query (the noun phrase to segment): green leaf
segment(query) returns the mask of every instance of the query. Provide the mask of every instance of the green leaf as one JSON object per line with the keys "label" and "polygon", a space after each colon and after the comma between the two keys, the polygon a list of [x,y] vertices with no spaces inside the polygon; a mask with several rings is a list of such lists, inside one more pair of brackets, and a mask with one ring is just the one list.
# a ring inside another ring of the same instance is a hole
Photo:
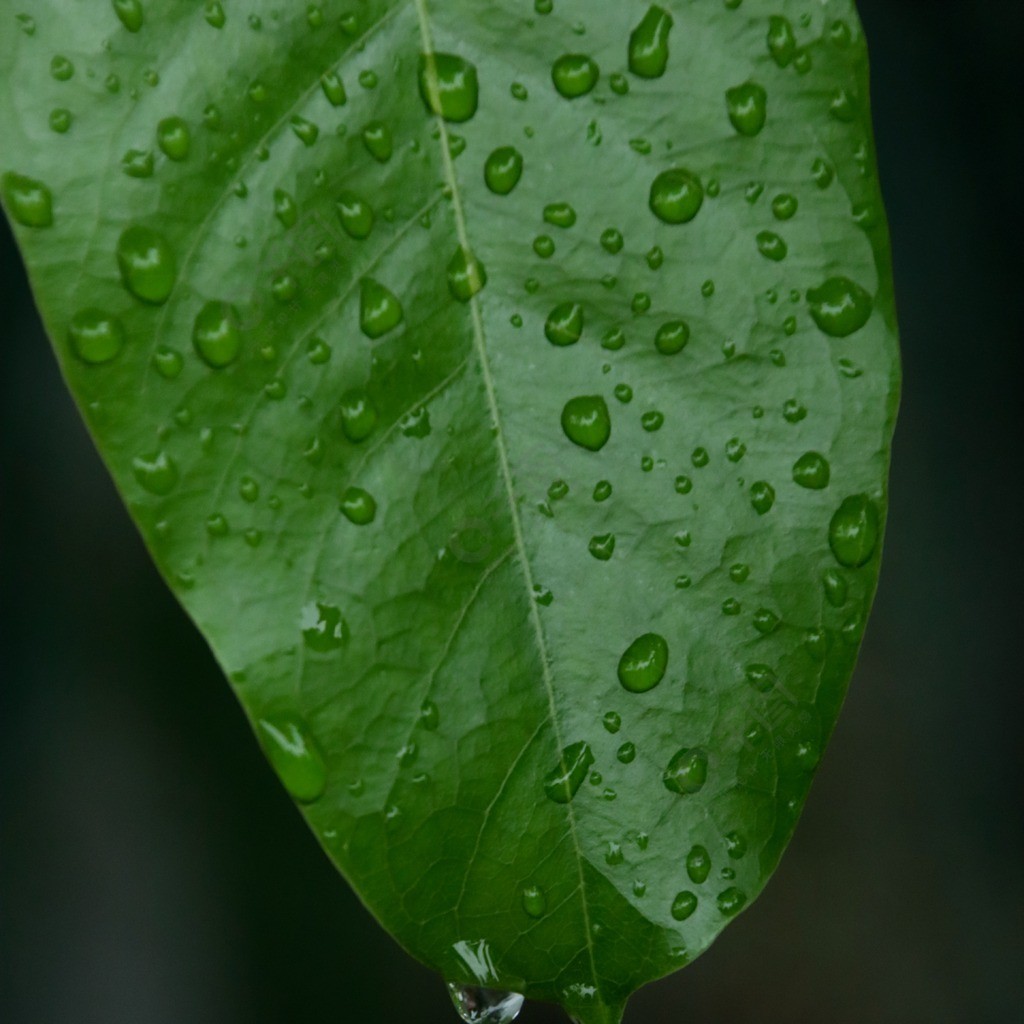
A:
{"label": "green leaf", "polygon": [[[405,947],[457,985],[503,989],[561,1003],[584,1024],[614,1023],[633,989],[694,959],[762,889],[788,841],[842,702],[877,580],[898,374],[891,268],[870,132],[865,44],[850,0],[672,0],[597,4],[583,0],[370,0],[355,5],[37,0],[27,15],[4,0],[0,28],[1,187],[55,351],[91,431],[159,567],[212,646],[273,765],[326,850],[373,912]],[[505,997],[491,1017],[508,1018],[519,1002]],[[477,995],[455,990],[468,1016]]]}

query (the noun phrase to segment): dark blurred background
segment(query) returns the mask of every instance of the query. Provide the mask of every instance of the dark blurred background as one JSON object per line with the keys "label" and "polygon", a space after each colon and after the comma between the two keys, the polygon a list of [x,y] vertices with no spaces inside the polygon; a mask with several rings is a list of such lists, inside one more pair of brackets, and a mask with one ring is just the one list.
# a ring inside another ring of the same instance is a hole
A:
{"label": "dark blurred background", "polygon": [[[694,966],[636,996],[628,1020],[648,1024],[1008,1024],[1024,1020],[1024,837],[1021,812],[1022,471],[1021,216],[1024,6],[1017,0],[860,0],[872,51],[878,148],[892,231],[907,377],[894,463],[892,514],[880,596],[849,700],[791,848],[764,896]],[[38,323],[7,228],[0,224],[0,517],[0,1018],[10,1024],[257,1024],[367,1020],[411,1024],[450,1024],[455,1019],[438,979],[408,959],[367,915],[332,869],[264,761],[204,644],[159,581],[72,407]],[[558,1021],[548,1008],[528,1006],[523,1021]]]}

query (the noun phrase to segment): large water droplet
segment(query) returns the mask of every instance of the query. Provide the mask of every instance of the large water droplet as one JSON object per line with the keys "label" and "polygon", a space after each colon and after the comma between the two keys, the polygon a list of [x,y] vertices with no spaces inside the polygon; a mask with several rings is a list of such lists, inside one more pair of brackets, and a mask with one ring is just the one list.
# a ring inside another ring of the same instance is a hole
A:
{"label": "large water droplet", "polygon": [[592,751],[588,743],[582,741],[567,746],[562,752],[560,764],[549,773],[544,782],[545,793],[553,802],[565,804],[571,801],[582,785],[595,759]]}
{"label": "large water droplet", "polygon": [[129,32],[136,33],[141,29],[143,22],[143,10],[140,0],[111,0],[115,12],[120,21]]}
{"label": "large water droplet", "polygon": [[652,184],[650,191],[649,204],[652,211],[659,219],[668,224],[681,224],[691,221],[698,213],[703,203],[704,191],[699,177],[687,169],[669,169],[659,174]]}
{"label": "large water droplet", "polygon": [[655,633],[647,633],[634,640],[622,655],[618,667],[618,677],[621,684],[626,690],[635,693],[644,693],[656,687],[663,679],[667,669],[668,657],[668,645],[663,637]]}
{"label": "large water droplet", "polygon": [[16,222],[27,227],[47,227],[53,224],[52,196],[48,187],[42,182],[14,172],[6,172],[0,180],[0,188],[11,215]]}
{"label": "large water droplet", "polygon": [[669,56],[668,38],[674,22],[671,14],[659,6],[652,6],[630,36],[628,50],[629,70],[640,78],[660,78],[665,72]]}
{"label": "large water droplet", "polygon": [[269,760],[285,787],[294,799],[303,803],[313,802],[323,794],[327,781],[327,770],[324,758],[316,742],[303,722],[297,716],[283,715],[258,720],[258,731],[261,742]]}
{"label": "large water droplet", "polygon": [[841,276],[836,276],[825,281],[822,285],[806,292],[811,315],[817,325],[825,334],[835,337],[847,337],[862,328],[869,320],[873,307],[872,297],[866,290],[848,278]]}
{"label": "large water droplet", "polygon": [[69,329],[69,337],[71,346],[76,355],[83,361],[90,364],[100,364],[108,362],[116,357],[124,347],[125,337],[123,327],[116,318],[95,308],[89,308],[78,313],[73,317]]}
{"label": "large water droplet", "polygon": [[478,75],[475,65],[461,57],[446,53],[436,53],[421,56],[419,67],[419,88],[422,97],[429,110],[449,121],[458,123],[468,121],[476,113],[479,97]]}
{"label": "large water droplet", "polygon": [[116,255],[123,282],[130,293],[144,302],[158,304],[165,303],[175,285],[176,271],[174,255],[166,239],[155,231],[141,226],[134,226],[126,229],[119,238]]}
{"label": "large water droplet", "polygon": [[485,182],[488,188],[497,195],[507,195],[515,188],[521,178],[523,170],[523,158],[520,152],[511,146],[496,148],[487,158],[484,169]]}
{"label": "large water droplet", "polygon": [[708,763],[708,754],[702,748],[682,748],[674,755],[663,774],[663,782],[666,788],[675,793],[682,795],[688,795],[696,793],[702,789],[707,779]]}
{"label": "large water droplet", "polygon": [[337,201],[336,208],[342,227],[351,238],[358,240],[365,240],[371,232],[375,220],[373,211],[369,204],[354,193],[347,190],[342,192]]}
{"label": "large water droplet", "polygon": [[228,366],[238,358],[241,350],[241,337],[239,329],[237,310],[228,303],[220,301],[209,301],[204,305],[195,318],[193,329],[193,343],[197,353],[212,368],[219,369]]}
{"label": "large water droplet", "polygon": [[726,97],[729,119],[737,132],[748,137],[756,136],[764,127],[767,116],[767,93],[763,87],[753,82],[748,82],[727,90]]}
{"label": "large water droplet", "polygon": [[373,340],[380,338],[398,326],[404,318],[403,308],[395,295],[387,288],[371,278],[362,280],[360,302],[360,326],[365,335]]}
{"label": "large water droplet", "polygon": [[817,452],[810,451],[803,454],[794,464],[792,473],[794,481],[800,486],[810,489],[823,489],[828,486],[830,479],[830,464],[824,456]]}
{"label": "large water droplet", "polygon": [[865,494],[846,497],[833,516],[829,529],[829,543],[834,556],[841,565],[851,568],[857,568],[866,564],[875,552],[880,536],[880,517],[876,503]]}
{"label": "large water droplet", "polygon": [[352,389],[342,395],[340,402],[341,423],[343,432],[350,441],[358,443],[370,436],[378,420],[378,412],[366,391],[362,389]]}
{"label": "large water droplet", "polygon": [[561,424],[564,432],[570,441],[581,447],[595,452],[604,447],[611,435],[611,419],[605,400],[599,396],[579,396],[566,403],[561,416]]}
{"label": "large water droplet", "polygon": [[447,277],[449,289],[454,298],[461,302],[467,302],[486,286],[487,276],[484,266],[474,254],[459,246],[447,265]]}
{"label": "large water droplet", "polygon": [[525,1001],[521,994],[472,986],[466,986],[449,983],[448,988],[455,1009],[465,1024],[511,1024],[519,1014]]}
{"label": "large water droplet", "polygon": [[555,307],[548,316],[545,323],[545,335],[551,344],[561,347],[572,345],[579,341],[584,327],[584,313],[583,308],[579,303],[567,302]]}
{"label": "large water droplet", "polygon": [[558,58],[554,63],[552,69],[552,79],[556,89],[563,97],[574,99],[587,94],[593,90],[597,83],[600,73],[598,66],[590,57],[580,54],[567,54]]}

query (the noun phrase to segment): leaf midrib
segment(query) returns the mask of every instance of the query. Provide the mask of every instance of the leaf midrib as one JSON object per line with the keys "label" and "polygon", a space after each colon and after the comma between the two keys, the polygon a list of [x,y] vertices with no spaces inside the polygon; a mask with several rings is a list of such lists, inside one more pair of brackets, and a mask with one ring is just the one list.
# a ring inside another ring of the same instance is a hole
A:
{"label": "leaf midrib", "polygon": [[[541,664],[542,679],[548,701],[549,713],[560,758],[565,746],[560,729],[546,640],[534,594],[535,581],[526,550],[521,518],[515,496],[512,473],[489,359],[478,292],[470,298],[469,303],[473,325],[473,342],[480,364],[490,416],[493,423],[501,473],[514,534],[515,547],[523,575],[530,615]],[[459,183],[455,171],[447,125],[442,115],[436,113],[445,182],[451,194],[458,244],[468,254],[472,253]],[[578,872],[580,900],[586,946],[594,984],[600,996],[600,980],[596,968],[582,853],[573,807],[571,801],[565,807]],[[431,58],[435,53],[426,0],[413,0],[419,23],[424,55]],[[434,107],[440,110],[440,103],[436,102],[437,82],[431,77],[427,86],[435,93]],[[433,62],[427,61],[428,75],[432,75]]]}

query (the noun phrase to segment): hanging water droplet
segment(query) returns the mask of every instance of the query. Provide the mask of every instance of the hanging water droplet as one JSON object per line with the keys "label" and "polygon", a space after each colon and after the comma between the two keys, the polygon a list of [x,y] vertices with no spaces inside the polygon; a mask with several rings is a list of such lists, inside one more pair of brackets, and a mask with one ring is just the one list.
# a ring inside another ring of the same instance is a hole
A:
{"label": "hanging water droplet", "polygon": [[176,269],[174,255],[168,243],[164,237],[151,229],[140,226],[128,227],[121,235],[117,245],[116,255],[122,279],[128,291],[143,302],[160,305],[165,302],[173,289],[176,278]]}
{"label": "hanging water droplet", "polygon": [[178,469],[174,459],[162,451],[152,455],[136,457],[132,462],[132,467],[135,478],[144,489],[157,496],[166,496],[176,487],[179,477]]}
{"label": "hanging water droplet", "polygon": [[706,783],[708,768],[708,755],[702,748],[682,748],[671,759],[663,775],[663,783],[667,789],[680,795],[691,795],[701,790]]}
{"label": "hanging water droplet", "polygon": [[703,203],[704,192],[699,178],[689,170],[678,168],[662,172],[653,182],[650,190],[649,203],[652,212],[663,222],[675,225],[689,222],[697,215]]}
{"label": "hanging water droplet", "polygon": [[459,247],[447,265],[447,279],[450,292],[457,301],[466,303],[486,286],[487,276],[484,266],[474,254],[463,247]]}
{"label": "hanging water droplet", "polygon": [[763,87],[753,82],[748,82],[730,89],[726,93],[727,108],[730,121],[737,132],[742,135],[752,137],[760,133],[766,123],[767,113],[767,93]]}
{"label": "hanging water droplet", "polygon": [[209,301],[202,308],[195,318],[193,329],[193,343],[197,353],[211,368],[220,369],[232,364],[239,356],[241,349],[241,336],[238,324],[238,314],[236,309],[228,303],[220,301]]}
{"label": "hanging water droplet", "polygon": [[825,281],[822,285],[807,292],[807,298],[812,318],[823,333],[833,337],[844,338],[863,328],[871,316],[873,306],[872,297],[866,290],[848,278],[841,276],[836,276]]}
{"label": "hanging water droplet", "polygon": [[849,568],[858,568],[866,564],[875,552],[880,536],[880,518],[878,508],[874,501],[865,494],[847,496],[834,514],[829,527],[829,543],[836,560],[842,565]]}
{"label": "hanging water droplet", "polygon": [[508,195],[514,189],[521,179],[524,164],[522,154],[512,146],[507,146],[494,149],[485,162],[484,170],[485,182],[488,188],[497,195]]}
{"label": "hanging water droplet", "polygon": [[523,996],[519,994],[485,988],[448,983],[448,989],[455,1009],[465,1024],[511,1024],[519,1014],[525,1001]]}
{"label": "hanging water droplet", "polygon": [[117,318],[95,308],[90,308],[76,313],[70,322],[69,337],[72,349],[82,361],[93,365],[105,363],[114,359],[122,350],[125,340],[124,330]]}
{"label": "hanging water droplet", "polygon": [[662,680],[667,670],[668,656],[668,645],[663,637],[655,633],[647,633],[635,639],[621,656],[618,667],[618,677],[621,684],[626,690],[635,693],[645,693],[657,686]]}
{"label": "hanging water droplet", "polygon": [[557,803],[565,804],[570,802],[579,790],[595,760],[593,753],[588,743],[581,741],[568,746],[562,751],[560,764],[547,775],[544,782],[544,790],[549,799]]}
{"label": "hanging water droplet", "polygon": [[809,451],[803,454],[794,464],[792,473],[794,482],[803,487],[810,489],[824,489],[829,485],[831,469],[828,460],[818,452]]}
{"label": "hanging water droplet", "polygon": [[563,347],[577,343],[581,338],[584,325],[584,312],[581,304],[572,302],[566,302],[555,307],[548,316],[545,323],[545,336],[552,345]]}
{"label": "hanging water droplet", "polygon": [[421,97],[429,110],[447,121],[459,123],[467,121],[476,113],[479,99],[478,73],[475,65],[459,56],[447,53],[434,53],[420,56],[419,71],[419,86]]}
{"label": "hanging water droplet", "polygon": [[371,234],[375,219],[373,211],[369,204],[354,193],[347,190],[341,193],[336,203],[336,208],[339,219],[343,228],[349,236],[356,240],[364,240]]}
{"label": "hanging water droplet", "polygon": [[366,278],[362,280],[360,300],[360,325],[364,334],[372,340],[378,339],[398,326],[404,320],[404,312],[401,304],[395,295],[387,288],[371,278]]}
{"label": "hanging water droplet", "polygon": [[601,396],[579,396],[566,403],[561,416],[561,424],[564,432],[568,439],[578,446],[595,452],[604,447],[611,435],[611,419],[606,403]]}
{"label": "hanging water droplet", "polygon": [[639,77],[651,79],[661,77],[665,72],[669,56],[668,40],[673,23],[672,14],[658,6],[651,6],[630,36],[628,48],[628,61],[630,71]]}
{"label": "hanging water droplet", "polygon": [[141,29],[143,22],[143,11],[140,0],[112,0],[113,9],[121,22],[129,32],[136,33]]}
{"label": "hanging water droplet", "polygon": [[327,783],[327,768],[323,755],[308,728],[296,715],[281,715],[258,720],[258,732],[264,751],[285,787],[294,799],[302,803],[312,803],[323,794]]}
{"label": "hanging water droplet", "polygon": [[53,222],[52,197],[50,190],[43,182],[14,172],[6,172],[0,181],[3,198],[14,220],[23,226],[39,228],[51,226]]}
{"label": "hanging water droplet", "polygon": [[598,66],[590,57],[580,54],[567,54],[557,58],[552,67],[552,79],[556,89],[564,98],[573,99],[586,95],[593,90],[597,83],[600,73]]}
{"label": "hanging water droplet", "polygon": [[375,499],[364,489],[352,486],[347,489],[342,496],[339,507],[344,516],[355,525],[362,526],[368,525],[373,522],[376,516],[377,506]]}
{"label": "hanging water droplet", "polygon": [[686,871],[691,881],[695,884],[703,884],[709,876],[712,864],[710,856],[706,848],[702,845],[697,844],[692,847],[686,858]]}

